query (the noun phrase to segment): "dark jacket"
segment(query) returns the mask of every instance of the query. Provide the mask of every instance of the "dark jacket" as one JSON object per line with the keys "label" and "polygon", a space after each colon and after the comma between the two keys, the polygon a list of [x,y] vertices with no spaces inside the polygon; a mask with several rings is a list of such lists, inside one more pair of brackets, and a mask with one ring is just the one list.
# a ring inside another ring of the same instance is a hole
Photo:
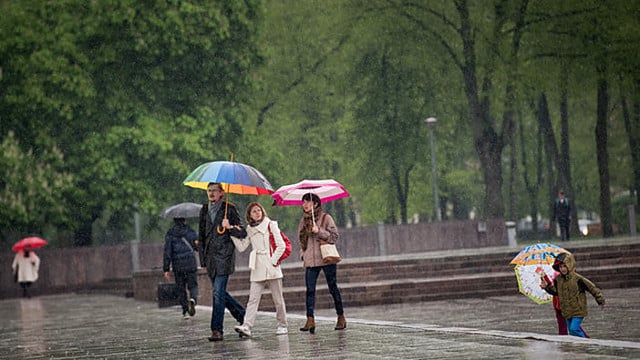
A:
{"label": "dark jacket", "polygon": [[590,292],[600,306],[606,303],[601,291],[589,280],[575,271],[575,260],[572,254],[568,253],[562,253],[557,256],[553,266],[554,270],[559,271],[559,265],[564,263],[567,267],[568,271],[566,275],[559,274],[554,280],[553,283],[548,285],[545,290],[552,295],[557,295],[559,299],[562,315],[566,320],[575,317],[585,317],[588,315],[587,302],[585,292]]}
{"label": "dark jacket", "polygon": [[208,275],[213,278],[217,275],[231,275],[235,270],[235,247],[231,239],[231,235],[240,238],[244,238],[248,235],[237,210],[234,204],[229,202],[226,210],[228,219],[231,225],[239,225],[242,230],[234,229],[236,228],[225,230],[221,235],[218,231],[218,227],[222,228],[221,225],[225,215],[225,204],[223,203],[213,222],[211,220],[208,213],[209,203],[204,203],[200,213],[199,232],[199,239],[203,249],[203,264],[207,269]]}
{"label": "dark jacket", "polygon": [[554,204],[553,213],[553,217],[551,217],[559,222],[557,223],[567,224],[571,221],[571,207],[569,198],[565,197],[562,201],[559,198],[555,200]]}
{"label": "dark jacket", "polygon": [[[169,229],[165,237],[163,271],[166,272],[172,267],[174,271],[180,271],[185,272],[198,270],[194,251],[196,248],[194,241],[198,239],[197,233],[186,224],[176,224]],[[182,240],[184,237],[191,247],[190,247]]]}

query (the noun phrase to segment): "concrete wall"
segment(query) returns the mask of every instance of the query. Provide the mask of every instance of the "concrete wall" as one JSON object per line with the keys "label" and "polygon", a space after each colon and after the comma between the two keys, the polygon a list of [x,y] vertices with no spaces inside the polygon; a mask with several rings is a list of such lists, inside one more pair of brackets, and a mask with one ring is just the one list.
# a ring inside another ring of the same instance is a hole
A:
{"label": "concrete wall", "polygon": [[[381,225],[345,229],[341,229],[341,237],[337,247],[343,258],[389,255],[466,248],[474,248],[507,245],[506,231],[503,220],[489,220],[485,222],[471,221],[459,221],[398,225]],[[45,247],[36,251],[41,259],[40,278],[32,287],[33,294],[48,294],[88,289],[108,279],[128,278],[132,276],[131,244],[81,248],[51,249]],[[161,275],[163,243],[145,243],[138,245],[139,267],[135,277],[156,283],[164,280]],[[10,267],[15,253],[6,251],[0,254],[0,299],[20,296],[19,285],[14,283]],[[247,267],[249,249],[243,253],[236,253],[236,267]],[[297,257],[299,250],[295,231],[285,231],[292,241],[293,252],[292,257]],[[138,286],[138,291],[154,291],[150,288],[146,290]],[[134,295],[137,289],[134,281]],[[199,277],[207,275],[203,271]]]}

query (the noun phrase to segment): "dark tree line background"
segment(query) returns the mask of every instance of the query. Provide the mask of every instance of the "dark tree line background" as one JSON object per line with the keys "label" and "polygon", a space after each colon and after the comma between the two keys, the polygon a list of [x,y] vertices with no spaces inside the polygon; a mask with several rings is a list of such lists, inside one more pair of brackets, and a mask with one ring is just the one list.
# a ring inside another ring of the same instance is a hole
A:
{"label": "dark tree line background", "polygon": [[[134,234],[133,212],[143,214],[143,241],[156,241],[168,223],[155,215],[163,208],[176,202],[205,200],[204,193],[180,184],[193,168],[206,161],[234,159],[259,168],[276,187],[306,178],[333,178],[345,184],[353,196],[327,205],[342,227],[434,219],[429,134],[424,118],[439,118],[435,128],[439,195],[444,220],[478,217],[517,220],[530,215],[534,223],[548,217],[557,190],[564,189],[574,201],[574,218],[598,216],[606,237],[613,235],[613,224],[626,225],[626,208],[640,202],[640,75],[637,55],[640,49],[640,3],[623,1],[456,0],[433,2],[391,0],[219,1],[76,1],[0,0],[0,136],[3,150],[0,159],[0,242],[6,245],[27,234],[41,234],[57,246],[77,246],[130,240]],[[299,208],[269,208],[269,213],[290,228],[298,221]],[[241,207],[253,197],[231,196]],[[257,199],[269,206],[268,197]]]}

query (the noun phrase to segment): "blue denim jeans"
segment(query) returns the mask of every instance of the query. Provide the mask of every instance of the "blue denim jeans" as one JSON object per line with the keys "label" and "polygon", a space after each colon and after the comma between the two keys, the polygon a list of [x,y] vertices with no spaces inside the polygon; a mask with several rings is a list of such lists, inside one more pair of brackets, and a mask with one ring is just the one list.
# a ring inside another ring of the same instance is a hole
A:
{"label": "blue denim jeans", "polygon": [[211,280],[213,292],[212,303],[212,307],[211,330],[218,330],[222,335],[223,331],[223,324],[225,307],[229,310],[232,316],[241,324],[244,320],[245,310],[243,306],[226,291],[227,284],[229,275],[218,275],[210,279]]}
{"label": "blue denim jeans", "polygon": [[586,336],[581,327],[581,322],[582,324],[583,318],[581,317],[572,317],[574,318],[566,319],[566,321],[569,334],[570,335],[582,337],[586,337]]}
{"label": "blue denim jeans", "polygon": [[316,267],[309,267],[305,269],[306,297],[306,315],[312,317],[314,316],[315,296],[317,279],[321,270],[324,272],[326,281],[330,292],[333,298],[335,308],[337,315],[344,315],[340,291],[337,285],[337,265],[335,264]]}
{"label": "blue denim jeans", "polygon": [[174,271],[175,282],[179,292],[178,295],[178,299],[183,311],[183,315],[187,311],[188,307],[188,301],[186,292],[186,288],[190,289],[189,290],[189,297],[197,301],[198,293],[197,273],[195,270],[186,272],[182,271]]}

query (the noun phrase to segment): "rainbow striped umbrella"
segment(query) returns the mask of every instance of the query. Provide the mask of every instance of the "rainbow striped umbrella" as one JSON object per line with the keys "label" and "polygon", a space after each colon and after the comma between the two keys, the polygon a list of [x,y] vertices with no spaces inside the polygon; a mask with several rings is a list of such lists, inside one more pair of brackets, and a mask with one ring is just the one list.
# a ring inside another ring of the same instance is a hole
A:
{"label": "rainbow striped umbrella", "polygon": [[195,188],[206,190],[209,183],[212,182],[221,184],[224,191],[228,193],[248,195],[265,195],[272,194],[274,191],[270,183],[263,174],[252,166],[236,162],[228,161],[215,161],[205,163],[199,166],[187,176],[183,182],[184,185]]}
{"label": "rainbow striped umbrella", "polygon": [[532,265],[553,264],[556,256],[560,253],[568,251],[556,245],[547,243],[540,243],[532,245],[526,247],[521,251],[511,260],[510,264],[517,265]]}

